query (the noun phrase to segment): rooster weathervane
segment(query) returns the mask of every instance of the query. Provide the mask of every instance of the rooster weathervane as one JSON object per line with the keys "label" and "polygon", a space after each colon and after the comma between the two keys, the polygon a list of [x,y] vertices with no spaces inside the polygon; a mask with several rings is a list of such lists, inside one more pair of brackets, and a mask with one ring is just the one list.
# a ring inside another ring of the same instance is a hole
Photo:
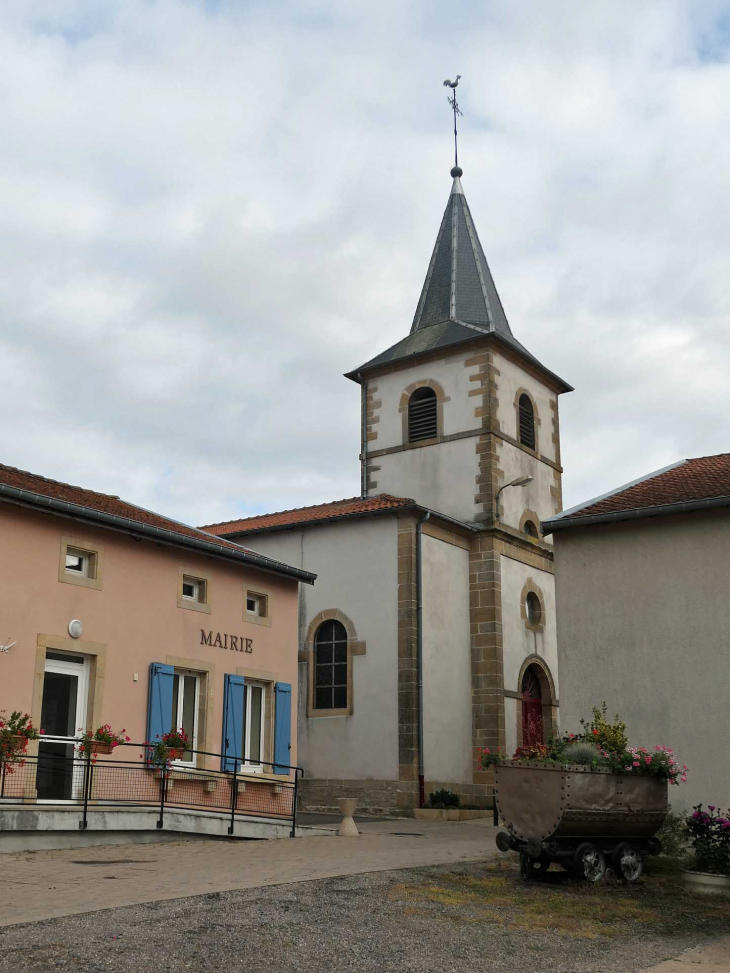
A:
{"label": "rooster weathervane", "polygon": [[[447,79],[443,81],[443,86],[449,87],[452,91],[452,95],[447,97],[448,102],[453,111],[454,119],[454,126],[455,170],[459,170],[458,161],[457,122],[457,116],[463,114],[460,109],[457,101],[455,88],[456,89],[462,76],[457,74],[454,81]],[[453,176],[461,175],[461,171],[458,172],[452,171]]]}

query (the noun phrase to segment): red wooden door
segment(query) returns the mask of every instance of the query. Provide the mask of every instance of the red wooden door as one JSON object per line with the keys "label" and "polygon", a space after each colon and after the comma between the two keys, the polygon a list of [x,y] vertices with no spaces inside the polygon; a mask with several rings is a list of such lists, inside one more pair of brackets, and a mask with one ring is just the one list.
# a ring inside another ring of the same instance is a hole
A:
{"label": "red wooden door", "polygon": [[530,666],[523,677],[522,690],[522,730],[523,746],[530,745],[543,742],[543,726],[540,682]]}

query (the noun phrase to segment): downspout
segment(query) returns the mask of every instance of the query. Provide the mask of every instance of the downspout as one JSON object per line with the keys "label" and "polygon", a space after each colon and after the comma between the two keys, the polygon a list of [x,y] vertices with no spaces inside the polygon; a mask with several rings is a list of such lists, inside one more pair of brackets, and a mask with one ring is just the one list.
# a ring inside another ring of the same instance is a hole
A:
{"label": "downspout", "polygon": [[429,520],[431,515],[429,510],[417,523],[416,532],[416,574],[417,596],[417,674],[418,696],[418,764],[419,798],[419,806],[424,808],[425,802],[424,718],[423,677],[423,589],[422,566],[422,527]]}
{"label": "downspout", "polygon": [[361,498],[367,497],[367,381],[362,381],[362,373],[357,373],[357,377],[361,385]]}

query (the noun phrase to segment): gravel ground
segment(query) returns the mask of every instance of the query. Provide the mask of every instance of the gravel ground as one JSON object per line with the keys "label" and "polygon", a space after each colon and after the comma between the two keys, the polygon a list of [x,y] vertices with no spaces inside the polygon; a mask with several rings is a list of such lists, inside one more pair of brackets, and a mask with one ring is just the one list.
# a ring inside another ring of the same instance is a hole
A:
{"label": "gravel ground", "polygon": [[559,875],[551,885],[523,886],[513,867],[487,863],[387,872],[201,896],[108,910],[0,929],[0,973],[65,970],[77,973],[161,973],[165,971],[287,971],[382,973],[477,973],[631,973],[712,939],[730,928],[730,904],[708,906],[685,894],[668,878],[649,879],[642,887],[627,891],[623,886],[583,889],[565,884]]}

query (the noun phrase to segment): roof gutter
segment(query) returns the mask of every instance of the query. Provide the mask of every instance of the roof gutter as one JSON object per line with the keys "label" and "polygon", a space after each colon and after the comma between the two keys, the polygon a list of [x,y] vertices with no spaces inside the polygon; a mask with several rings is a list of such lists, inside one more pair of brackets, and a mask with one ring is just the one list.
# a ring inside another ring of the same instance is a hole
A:
{"label": "roof gutter", "polygon": [[188,536],[176,532],[107,513],[81,505],[55,499],[26,490],[0,483],[0,497],[22,504],[103,526],[114,528],[176,546],[183,547],[237,562],[271,573],[287,576],[306,583],[313,584],[317,575],[254,553],[243,550],[237,551],[215,542]]}
{"label": "roof gutter", "polygon": [[566,528],[607,524],[630,520],[710,509],[730,506],[730,496],[725,496],[693,501],[689,501],[623,510],[593,515],[569,517],[563,518],[559,517],[543,521],[541,525],[541,534],[547,535]]}

